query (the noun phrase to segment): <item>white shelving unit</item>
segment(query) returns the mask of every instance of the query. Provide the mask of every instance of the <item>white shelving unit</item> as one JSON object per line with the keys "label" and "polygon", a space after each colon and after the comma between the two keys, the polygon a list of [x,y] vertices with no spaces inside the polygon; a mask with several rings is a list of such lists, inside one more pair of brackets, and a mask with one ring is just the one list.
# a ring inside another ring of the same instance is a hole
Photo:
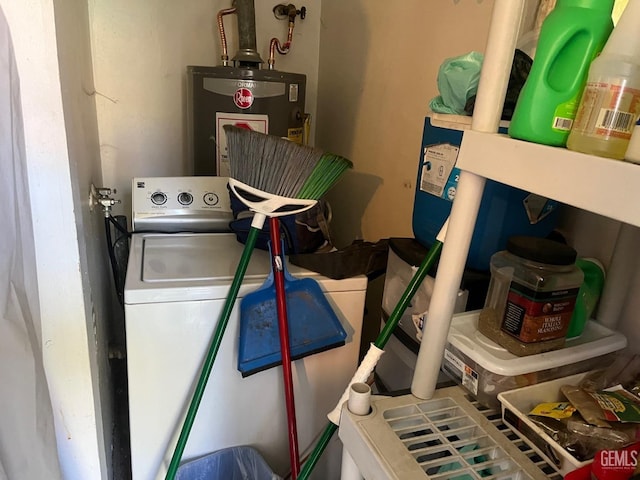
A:
{"label": "white shelving unit", "polygon": [[[468,440],[483,452],[482,457],[486,462],[494,462],[497,470],[491,472],[492,478],[537,478],[553,476],[536,467],[532,470],[529,460],[503,446],[492,425],[487,425],[468,411],[466,403],[452,390],[436,391],[437,378],[453,313],[455,298],[461,280],[486,179],[490,179],[624,222],[615,250],[632,251],[638,238],[636,227],[640,225],[640,168],[636,165],[521,141],[497,133],[511,66],[526,0],[495,0],[492,19],[471,128],[464,134],[457,165],[462,170],[440,261],[412,384],[411,394],[389,400],[373,397],[371,415],[356,417],[344,408],[340,428],[340,438],[366,480],[441,478],[450,478],[463,475],[467,478],[480,478],[488,474],[474,465],[474,457],[465,458],[456,447],[462,439]],[[439,418],[439,409],[453,408],[451,425],[460,425],[460,432],[468,431],[470,436],[445,434],[432,444],[430,435],[441,434],[436,427],[423,425]],[[630,272],[629,262],[613,259],[607,284],[616,284]],[[614,328],[617,317],[611,305],[620,305],[619,297],[607,302],[606,288],[600,309],[608,319],[604,324]],[[444,405],[442,398],[451,399],[456,405]],[[446,464],[455,471],[439,468]]]}
{"label": "white shelving unit", "polygon": [[557,147],[553,147],[516,140],[501,134],[487,134],[470,130],[465,133],[457,164],[462,169],[480,176],[513,186],[585,210],[618,220],[631,225],[640,226],[640,211],[637,207],[640,203],[640,167],[632,163],[588,155]]}

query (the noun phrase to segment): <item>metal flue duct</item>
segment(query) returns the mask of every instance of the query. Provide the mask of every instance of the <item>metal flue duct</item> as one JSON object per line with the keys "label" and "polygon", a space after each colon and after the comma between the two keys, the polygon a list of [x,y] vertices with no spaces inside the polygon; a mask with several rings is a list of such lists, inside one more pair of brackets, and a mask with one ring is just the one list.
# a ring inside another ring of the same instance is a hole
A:
{"label": "metal flue duct", "polygon": [[239,43],[239,49],[233,60],[240,67],[259,68],[260,64],[264,63],[257,50],[256,32],[255,11],[254,0],[236,0],[235,3],[238,27]]}

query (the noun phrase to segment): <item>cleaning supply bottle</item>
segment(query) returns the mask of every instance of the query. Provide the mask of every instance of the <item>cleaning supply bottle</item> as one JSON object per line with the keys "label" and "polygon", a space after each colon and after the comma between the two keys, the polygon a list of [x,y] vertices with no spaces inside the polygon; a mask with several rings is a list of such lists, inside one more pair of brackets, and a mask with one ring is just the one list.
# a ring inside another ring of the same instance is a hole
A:
{"label": "cleaning supply bottle", "polygon": [[627,5],[601,53],[590,66],[587,84],[584,90],[576,118],[567,142],[567,149],[615,159],[623,159],[640,112],[640,1],[631,0]]}
{"label": "cleaning supply bottle", "polygon": [[557,146],[565,146],[587,78],[589,66],[595,57],[602,49],[613,28],[613,23],[611,17],[614,0],[557,0],[556,6],[543,22],[531,70],[518,99],[508,132],[511,137],[533,142]]}
{"label": "cleaning supply bottle", "polygon": [[583,282],[578,292],[574,309],[566,336],[567,339],[577,337],[581,335],[585,327],[588,320],[591,319],[604,287],[605,277],[605,271],[604,267],[600,261],[594,258],[577,258],[576,265],[582,270],[584,277]]}

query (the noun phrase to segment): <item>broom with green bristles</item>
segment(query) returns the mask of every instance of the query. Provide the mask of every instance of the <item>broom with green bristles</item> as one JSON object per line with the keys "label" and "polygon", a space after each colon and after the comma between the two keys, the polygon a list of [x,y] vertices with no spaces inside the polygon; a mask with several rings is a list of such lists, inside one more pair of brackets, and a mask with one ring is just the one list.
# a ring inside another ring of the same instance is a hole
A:
{"label": "broom with green bristles", "polygon": [[170,480],[174,479],[219,349],[235,302],[259,234],[267,218],[298,213],[313,207],[317,202],[337,181],[345,171],[352,167],[352,163],[345,158],[292,142],[283,138],[233,126],[227,124],[224,128],[226,134],[230,169],[229,187],[253,211],[254,215],[241,257],[229,290],[188,409],[165,479]]}

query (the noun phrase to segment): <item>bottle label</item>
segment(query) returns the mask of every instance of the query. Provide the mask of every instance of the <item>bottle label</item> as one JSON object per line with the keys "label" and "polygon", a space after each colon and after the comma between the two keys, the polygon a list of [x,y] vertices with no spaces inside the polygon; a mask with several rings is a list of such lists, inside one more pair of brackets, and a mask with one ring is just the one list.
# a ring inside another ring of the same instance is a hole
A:
{"label": "bottle label", "polygon": [[577,115],[574,128],[580,132],[599,137],[610,137],[628,140],[631,136],[635,123],[640,112],[640,90],[627,87],[623,84],[618,84],[607,82],[590,82],[586,86],[580,108]]}
{"label": "bottle label", "polygon": [[564,133],[569,132],[572,128],[578,108],[579,97],[576,97],[568,101],[559,105],[554,112],[553,123],[553,130]]}
{"label": "bottle label", "polygon": [[539,292],[512,281],[509,291],[504,315],[501,326],[502,330],[525,343],[530,343],[558,339],[566,335],[574,309],[579,288],[564,289],[546,292]]}

